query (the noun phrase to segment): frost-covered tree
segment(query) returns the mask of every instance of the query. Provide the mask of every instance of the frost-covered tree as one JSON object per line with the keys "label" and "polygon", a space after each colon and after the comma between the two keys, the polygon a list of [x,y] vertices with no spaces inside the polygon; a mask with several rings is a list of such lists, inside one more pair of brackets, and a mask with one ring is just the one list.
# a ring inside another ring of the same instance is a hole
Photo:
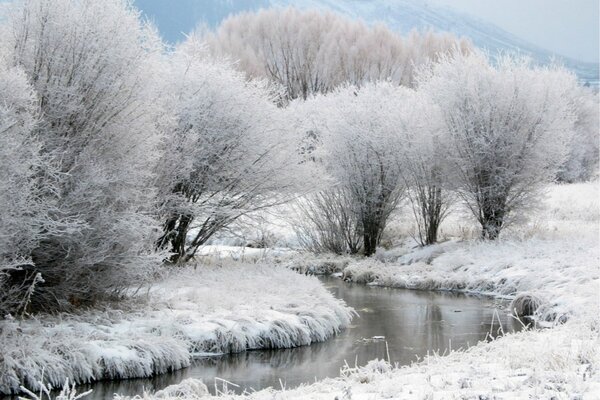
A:
{"label": "frost-covered tree", "polygon": [[393,138],[393,143],[396,147],[398,161],[403,182],[407,189],[407,194],[415,219],[417,227],[417,239],[421,245],[430,245],[437,241],[439,228],[443,220],[447,216],[452,199],[448,181],[447,138],[441,114],[438,107],[423,93],[408,89],[399,89],[393,99],[394,111],[390,116],[395,122],[397,129],[397,137]]}
{"label": "frost-covered tree", "polygon": [[567,148],[573,129],[574,111],[569,94],[577,84],[574,76],[562,69],[553,67],[532,67],[527,61],[504,58],[492,66],[484,56],[474,55],[467,57],[448,57],[435,64],[419,77],[419,89],[431,97],[441,110],[449,139],[448,149],[459,193],[482,226],[482,238],[496,239],[501,230],[515,213],[535,204],[540,186],[553,179],[565,159]]}
{"label": "frost-covered tree", "polygon": [[451,52],[468,52],[472,46],[468,41],[446,34],[414,32],[404,38],[394,33],[383,25],[368,27],[362,22],[350,20],[334,13],[319,11],[303,11],[293,8],[274,8],[255,12],[240,13],[227,19],[218,27],[216,32],[208,34],[204,37],[214,55],[227,56],[236,61],[239,68],[253,78],[266,78],[284,87],[289,99],[306,98],[311,94],[328,92],[341,85],[348,83],[359,85],[368,81],[389,80],[402,85],[413,85],[414,68],[423,63],[438,58],[440,54]]}
{"label": "frost-covered tree", "polygon": [[296,151],[295,140],[278,118],[280,112],[275,105],[273,91],[266,81],[248,81],[243,74],[234,70],[229,64],[197,56],[202,53],[194,39],[190,38],[173,57],[171,79],[169,86],[172,96],[169,101],[172,121],[164,127],[167,133],[164,149],[164,156],[159,165],[159,184],[164,217],[164,231],[158,246],[168,248],[173,252],[172,262],[186,262],[214,234],[240,217],[261,209],[281,203],[294,196],[299,176],[300,156]]}
{"label": "frost-covered tree", "polygon": [[155,68],[161,48],[160,40],[151,28],[141,23],[138,12],[127,1],[111,0],[99,2],[91,0],[23,0],[16,3],[2,19],[3,56],[5,64],[19,66],[35,91],[40,112],[40,120],[33,129],[33,136],[39,145],[40,153],[56,167],[56,174],[40,176],[38,183],[54,205],[47,218],[53,227],[32,249],[30,269],[12,279],[27,278],[40,272],[44,282],[38,285],[32,297],[32,307],[39,309],[62,309],[119,294],[126,288],[145,279],[149,266],[158,260],[153,251],[156,223],[149,215],[148,209],[152,203],[151,168],[159,139],[153,118],[155,101],[152,83],[156,81]]}
{"label": "frost-covered tree", "polygon": [[28,83],[25,74],[17,68],[0,67],[0,251],[0,317],[10,313],[22,313],[27,303],[27,294],[31,285],[40,281],[31,275],[29,285],[12,278],[16,271],[21,271],[24,266],[31,264],[31,252],[38,242],[51,227],[47,226],[47,212],[50,205],[43,201],[37,177],[41,173],[51,173],[51,167],[39,154],[39,144],[33,134],[38,118],[38,112],[35,94],[32,88]]}
{"label": "frost-covered tree", "polygon": [[337,90],[327,95],[322,95],[308,101],[317,116],[315,121],[322,133],[323,149],[323,162],[335,185],[346,191],[350,199],[351,211],[355,214],[363,240],[364,255],[370,256],[374,253],[384,231],[388,218],[397,205],[403,193],[401,182],[400,169],[395,148],[391,143],[398,136],[394,118],[390,118],[395,111],[393,98],[397,95],[398,87],[391,83],[365,84],[360,90],[354,86],[348,86]]}
{"label": "frost-covered tree", "polygon": [[325,160],[328,156],[326,151],[323,147],[322,132],[326,124],[326,120],[332,116],[326,110],[315,107],[317,101],[296,100],[289,103],[288,107],[282,110],[285,114],[285,119],[290,129],[296,131],[301,139],[296,150],[301,155],[301,161],[312,173],[309,190],[303,196],[293,203],[294,215],[291,219],[300,246],[306,250],[316,253],[353,254],[358,253],[362,248],[362,236],[358,220],[354,210],[352,197],[347,189],[338,184],[330,177],[325,168]]}
{"label": "frost-covered tree", "polygon": [[594,94],[589,88],[583,87],[576,87],[572,94],[576,116],[575,129],[569,147],[569,153],[566,161],[562,166],[558,174],[558,179],[564,182],[569,182],[584,181],[592,179],[598,176],[600,140],[600,107],[598,93]]}
{"label": "frost-covered tree", "polygon": [[0,203],[2,207],[0,215],[0,256],[3,266],[13,258],[27,258],[41,233],[42,219],[38,220],[39,205],[37,201],[35,176],[37,169],[44,166],[39,154],[39,145],[33,135],[33,131],[37,122],[37,111],[35,95],[23,72],[16,68],[0,68],[0,169],[2,176],[0,183]]}

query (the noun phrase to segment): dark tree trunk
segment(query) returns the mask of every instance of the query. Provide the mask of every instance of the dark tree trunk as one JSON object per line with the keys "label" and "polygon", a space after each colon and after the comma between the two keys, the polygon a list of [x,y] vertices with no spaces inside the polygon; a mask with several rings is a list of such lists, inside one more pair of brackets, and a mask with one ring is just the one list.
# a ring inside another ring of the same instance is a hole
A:
{"label": "dark tree trunk", "polygon": [[377,244],[377,235],[373,235],[372,233],[364,233],[363,237],[364,245],[364,255],[368,257],[372,255],[376,252]]}
{"label": "dark tree trunk", "polygon": [[384,191],[374,203],[365,205],[365,210],[362,215],[361,220],[363,239],[364,254],[368,257],[375,253],[385,227],[389,212],[386,208],[393,208],[388,205],[391,196],[393,195],[391,191]]}
{"label": "dark tree trunk", "polygon": [[437,241],[438,233],[442,218],[443,207],[442,192],[441,188],[437,186],[432,186],[428,188],[428,198],[426,203],[427,205],[425,211],[425,245],[435,244]]}
{"label": "dark tree trunk", "polygon": [[489,240],[496,240],[499,236],[501,230],[504,224],[504,217],[506,213],[504,202],[494,201],[490,201],[483,209],[481,220],[482,230],[482,238]]}
{"label": "dark tree trunk", "polygon": [[425,245],[431,245],[436,243],[437,241],[438,230],[439,226],[431,221],[427,229],[425,241]]}
{"label": "dark tree trunk", "polygon": [[505,218],[509,211],[507,204],[511,185],[509,184],[498,182],[497,176],[499,175],[496,171],[484,170],[478,173],[476,186],[480,188],[477,197],[477,203],[479,210],[478,218],[482,228],[482,239],[491,240],[497,240],[505,223]]}
{"label": "dark tree trunk", "polygon": [[375,216],[371,216],[363,219],[362,225],[363,231],[363,241],[364,255],[368,257],[374,254],[379,243],[381,231],[380,221]]}
{"label": "dark tree trunk", "polygon": [[193,216],[188,214],[183,214],[170,217],[163,227],[164,232],[160,239],[158,240],[157,245],[158,248],[165,248],[170,247],[172,254],[168,261],[174,264],[186,260],[186,240],[188,231],[193,220]]}

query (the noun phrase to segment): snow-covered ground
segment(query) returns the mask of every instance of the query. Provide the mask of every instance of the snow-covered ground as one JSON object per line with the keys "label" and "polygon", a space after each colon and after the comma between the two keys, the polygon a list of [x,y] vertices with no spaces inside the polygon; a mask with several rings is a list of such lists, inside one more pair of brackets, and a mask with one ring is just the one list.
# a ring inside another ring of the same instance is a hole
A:
{"label": "snow-covered ground", "polygon": [[20,384],[35,389],[39,380],[54,386],[61,386],[67,378],[72,382],[83,383],[101,379],[145,377],[188,366],[192,356],[207,353],[239,352],[249,349],[295,347],[325,340],[346,327],[351,321],[352,311],[341,301],[334,298],[315,277],[303,276],[289,270],[272,266],[229,262],[188,268],[174,272],[146,293],[139,294],[121,308],[90,311],[77,315],[40,316],[22,321],[2,321],[0,332],[0,394],[18,391]]}
{"label": "snow-covered ground", "polygon": [[[476,229],[459,216],[454,216],[446,222],[443,228],[448,241],[425,249],[413,247],[411,240],[404,240],[400,246],[379,252],[374,259],[354,260],[311,257],[292,260],[289,265],[301,271],[339,271],[340,275],[350,280],[378,285],[424,289],[467,291],[512,298],[516,308],[530,302],[537,307],[536,320],[551,328],[518,332],[442,357],[435,355],[411,366],[394,367],[383,361],[374,361],[365,367],[344,369],[339,379],[329,379],[307,386],[285,391],[265,390],[246,395],[251,399],[453,399],[600,399],[600,251],[599,236],[600,220],[599,187],[597,183],[552,186],[539,212],[528,223],[511,227],[498,242],[483,242],[473,239]],[[209,394],[200,381],[188,380],[147,398],[201,398]],[[397,232],[411,227],[396,227]]]}

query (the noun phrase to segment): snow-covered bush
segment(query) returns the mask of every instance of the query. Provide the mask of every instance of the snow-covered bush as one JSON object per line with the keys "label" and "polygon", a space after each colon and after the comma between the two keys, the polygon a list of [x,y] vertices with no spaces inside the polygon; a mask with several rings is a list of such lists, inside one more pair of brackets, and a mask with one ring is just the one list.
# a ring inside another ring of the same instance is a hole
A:
{"label": "snow-covered bush", "polygon": [[570,94],[577,85],[575,76],[558,67],[532,67],[527,61],[507,58],[499,60],[497,65],[491,65],[484,56],[475,54],[467,57],[444,57],[419,76],[419,90],[430,96],[441,110],[449,137],[448,150],[458,192],[481,224],[483,238],[495,239],[516,213],[535,204],[540,185],[554,179],[567,154],[567,145],[572,135],[575,116]]}
{"label": "snow-covered bush", "polygon": [[[41,118],[33,129],[33,136],[39,144],[40,153],[56,167],[56,174],[39,174],[37,182],[44,196],[54,204],[46,222],[37,228],[53,227],[34,247],[31,253],[32,263],[12,278],[31,282],[39,272],[45,282],[38,284],[31,300],[35,309],[63,309],[116,295],[133,283],[138,283],[147,276],[148,266],[161,260],[153,254],[157,223],[148,215],[154,194],[149,183],[159,138],[154,121],[155,94],[153,85],[161,44],[155,32],[140,21],[139,14],[128,2],[120,0],[95,1],[89,0],[23,0],[11,5],[2,19],[3,63],[21,68],[36,94]],[[22,229],[28,229],[25,220]]]}
{"label": "snow-covered bush", "polygon": [[[192,36],[172,58],[169,107],[173,121],[165,126],[166,134],[163,157],[159,165],[159,185],[164,217],[164,231],[158,245],[169,248],[174,254],[172,261],[187,261],[214,234],[243,215],[281,203],[294,196],[302,176],[300,169],[300,156],[295,150],[293,132],[285,129],[279,118],[279,111],[273,102],[273,90],[265,81],[247,81],[243,74],[232,69],[228,64],[202,57],[196,40]],[[188,232],[193,233],[187,243]]]}
{"label": "snow-covered bush", "polygon": [[[393,196],[397,195],[401,186],[405,188],[417,223],[419,240],[422,245],[435,243],[440,224],[448,212],[451,197],[448,193],[447,164],[445,149],[447,137],[444,133],[442,117],[436,105],[420,92],[380,82],[362,87],[335,91],[327,95],[308,100],[306,105],[291,105],[305,120],[302,130],[316,133],[321,138],[312,154],[314,163],[324,165],[334,184],[317,193],[298,202],[298,208],[304,220],[297,226],[298,235],[305,248],[314,252],[356,253],[365,241],[365,226],[378,219],[378,209],[385,210],[382,215],[384,221],[396,205],[398,198],[390,198],[390,204],[386,205],[386,184],[395,187]],[[378,237],[375,245],[379,244],[383,228],[377,228],[367,236]],[[375,203],[382,199],[381,207]],[[365,207],[373,207],[369,212]]]}
{"label": "snow-covered bush", "polygon": [[362,240],[360,226],[353,210],[351,194],[344,188],[337,187],[328,189],[307,196],[294,203],[300,215],[294,226],[298,240],[302,248],[314,253],[355,254],[361,250]]}

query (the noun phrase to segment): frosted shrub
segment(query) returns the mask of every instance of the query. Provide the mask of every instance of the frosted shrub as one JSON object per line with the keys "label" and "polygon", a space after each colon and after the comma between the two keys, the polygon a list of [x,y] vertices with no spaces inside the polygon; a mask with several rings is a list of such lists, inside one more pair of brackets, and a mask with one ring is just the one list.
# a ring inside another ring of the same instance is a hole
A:
{"label": "frosted shrub", "polygon": [[301,216],[295,225],[295,229],[300,245],[305,249],[314,253],[355,254],[361,250],[362,244],[360,225],[353,210],[351,195],[342,188],[331,188],[306,197],[295,204]]}

